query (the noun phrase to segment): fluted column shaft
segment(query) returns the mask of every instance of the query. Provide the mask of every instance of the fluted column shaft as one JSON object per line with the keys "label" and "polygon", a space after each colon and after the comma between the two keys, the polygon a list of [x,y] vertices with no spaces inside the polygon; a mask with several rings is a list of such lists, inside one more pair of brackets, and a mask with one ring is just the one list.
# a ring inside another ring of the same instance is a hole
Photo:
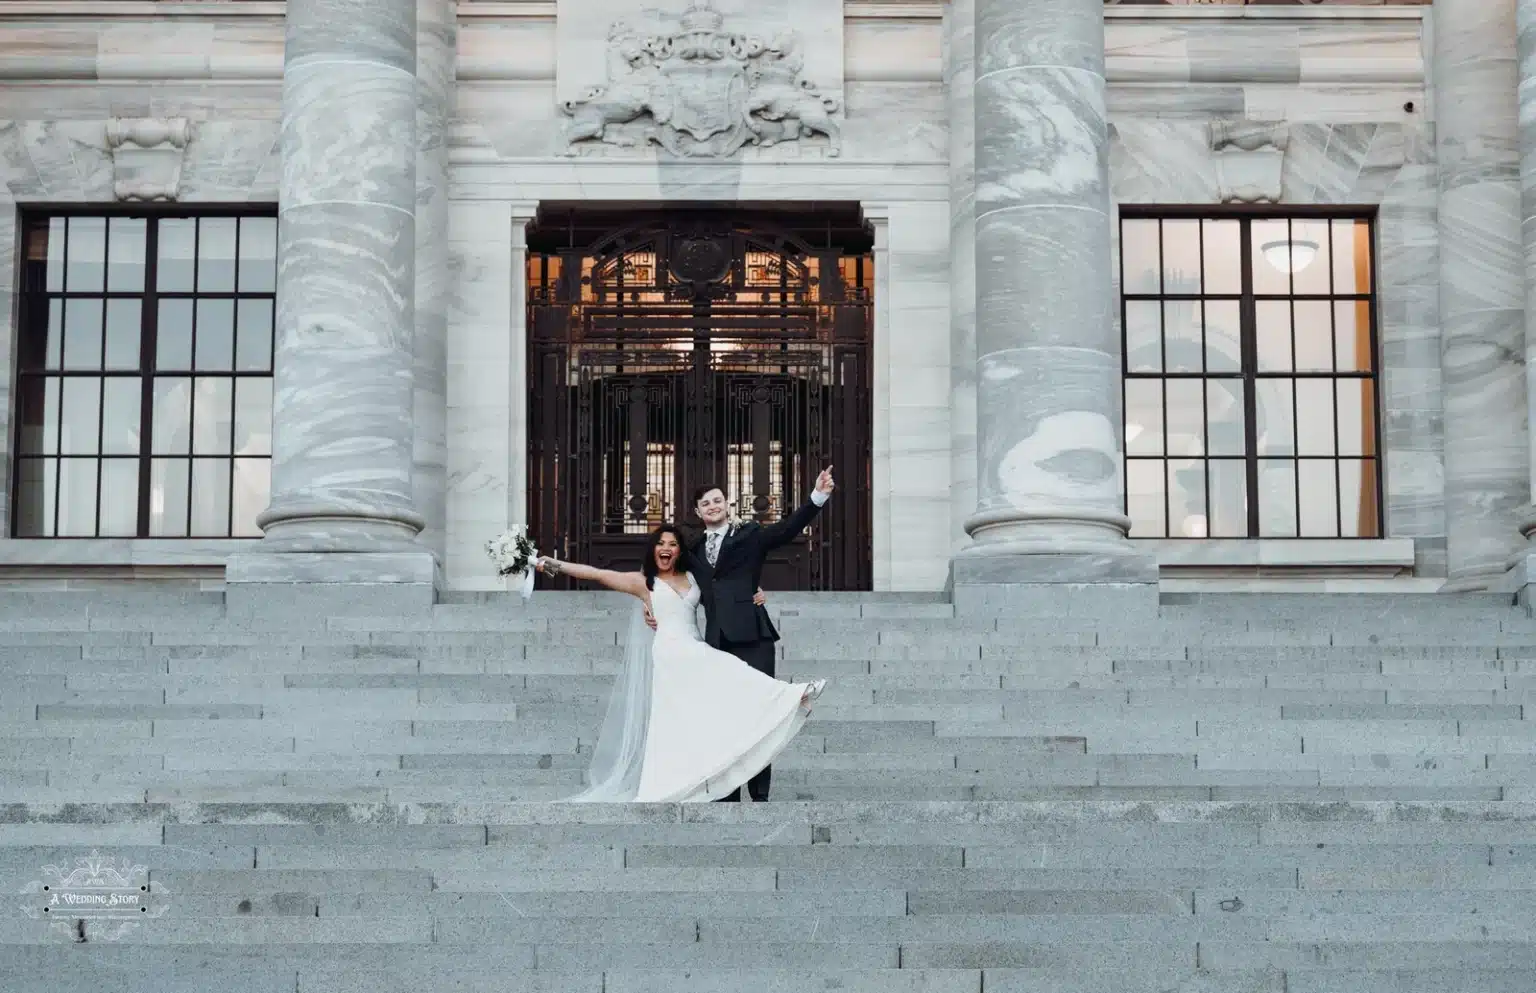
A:
{"label": "fluted column shaft", "polygon": [[282,112],[274,415],[273,502],[260,519],[269,546],[286,551],[370,551],[411,546],[424,523],[412,495],[412,400],[415,273],[417,0],[290,0],[287,6]]}
{"label": "fluted column shaft", "polygon": [[1075,581],[1093,577],[1076,566],[1033,574],[1039,564],[1076,557],[1105,563],[1131,555],[1123,506],[1120,430],[1121,347],[1114,330],[1102,2],[1098,0],[976,0],[975,164],[977,413],[977,511],[965,525],[976,542],[961,555],[1010,557],[1020,575],[996,578],[1011,582]]}
{"label": "fluted column shaft", "polygon": [[976,391],[975,156],[975,0],[951,0],[945,14],[945,77],[950,134],[949,149],[950,207],[951,499],[955,546],[966,544],[964,525],[976,507],[977,435]]}
{"label": "fluted column shaft", "polygon": [[1519,544],[1519,508],[1530,499],[1530,457],[1525,436],[1524,301],[1520,227],[1521,209],[1517,139],[1515,32],[1515,0],[1437,0],[1434,7],[1433,75],[1439,171],[1440,287],[1445,444],[1448,591],[1484,590],[1503,575]]}
{"label": "fluted column shaft", "polygon": [[447,492],[446,395],[447,330],[452,284],[449,268],[448,129],[453,112],[457,56],[457,0],[417,0],[416,116],[417,136],[414,377],[413,495],[426,524],[419,540],[442,561],[446,561]]}

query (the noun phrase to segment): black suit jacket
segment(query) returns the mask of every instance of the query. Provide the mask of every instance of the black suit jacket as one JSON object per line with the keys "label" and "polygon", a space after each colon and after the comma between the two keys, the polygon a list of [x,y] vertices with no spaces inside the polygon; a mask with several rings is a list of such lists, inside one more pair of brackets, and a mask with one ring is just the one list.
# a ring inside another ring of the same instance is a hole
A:
{"label": "black suit jacket", "polygon": [[706,611],[705,641],[718,649],[723,639],[738,643],[757,641],[777,642],[780,637],[765,608],[751,602],[760,584],[765,559],[771,551],[792,541],[812,522],[822,509],[810,500],[787,518],[766,526],[751,522],[740,524],[724,539],[714,567],[710,566],[706,553],[706,532],[698,532],[689,546],[693,569],[701,585],[701,601]]}

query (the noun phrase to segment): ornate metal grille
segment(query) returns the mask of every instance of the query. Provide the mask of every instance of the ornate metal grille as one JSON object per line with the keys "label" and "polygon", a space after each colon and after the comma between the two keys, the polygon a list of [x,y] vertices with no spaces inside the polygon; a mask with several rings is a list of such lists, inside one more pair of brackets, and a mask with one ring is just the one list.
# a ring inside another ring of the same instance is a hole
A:
{"label": "ornate metal grille", "polygon": [[807,497],[822,466],[836,465],[840,491],[811,532],[771,560],[764,579],[769,588],[868,590],[871,582],[871,354],[873,261],[861,223],[825,224],[817,244],[800,232],[752,218],[687,211],[641,218],[597,234],[592,216],[548,212],[529,235],[529,517],[538,545],[602,567],[638,569],[647,532],[664,521],[694,523],[691,498],[697,486],[720,485],[740,518],[772,523]]}

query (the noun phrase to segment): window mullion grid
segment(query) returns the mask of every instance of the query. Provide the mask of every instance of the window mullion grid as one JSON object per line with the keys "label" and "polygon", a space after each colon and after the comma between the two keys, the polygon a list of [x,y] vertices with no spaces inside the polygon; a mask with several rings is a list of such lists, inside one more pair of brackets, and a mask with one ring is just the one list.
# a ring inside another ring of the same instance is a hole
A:
{"label": "window mullion grid", "polygon": [[1339,373],[1335,294],[1337,287],[1334,279],[1335,263],[1333,255],[1335,244],[1333,236],[1333,222],[1330,218],[1326,225],[1329,266],[1329,295],[1328,302],[1330,367],[1333,372],[1329,382],[1332,411],[1332,429],[1334,437],[1333,466],[1335,481],[1335,500],[1336,522],[1335,537],[1343,537],[1342,447],[1339,420],[1339,402],[1338,391],[1341,380]]}
{"label": "window mullion grid", "polygon": [[189,402],[187,470],[184,536],[189,538],[194,537],[192,522],[194,517],[195,479],[197,462],[196,433],[197,420],[198,380],[196,373],[198,366],[200,278],[201,244],[201,219],[193,219],[194,229],[192,266],[193,275],[192,290],[190,359],[188,374]]}
{"label": "window mullion grid", "polygon": [[[63,250],[61,254],[60,307],[58,367],[56,373],[58,380],[58,428],[56,432],[52,471],[54,492],[51,537],[60,536],[60,509],[62,485],[64,400],[65,364],[68,317],[67,295],[69,291],[69,245],[73,224],[67,220],[63,226],[65,234]],[[46,347],[45,343],[45,364],[46,369]]]}
{"label": "window mullion grid", "polygon": [[240,235],[244,220],[237,218],[236,225],[233,267],[233,291],[231,341],[231,377],[229,381],[230,393],[228,410],[230,430],[228,438],[228,454],[225,459],[227,469],[225,537],[234,536],[233,510],[234,478],[234,442],[236,427],[237,393],[240,385],[238,376],[240,293]]}
{"label": "window mullion grid", "polygon": [[[17,388],[18,402],[13,406],[10,430],[12,439],[13,471],[9,481],[10,511],[8,534],[21,538],[22,466],[34,460],[45,473],[49,454],[45,448],[35,456],[24,455],[22,442],[24,434],[21,411],[30,383],[41,383],[42,396],[46,397],[48,377],[46,340],[48,332],[47,317],[52,300],[47,288],[46,270],[47,262],[44,258],[44,275],[39,288],[28,280],[28,257],[24,247],[19,263],[21,294],[17,306],[19,335],[26,335],[37,323],[35,302],[40,295],[43,303],[43,324],[44,343],[41,366],[29,372],[19,360],[25,351],[19,346],[16,350],[18,361]],[[43,437],[47,438],[45,400]],[[23,226],[24,246],[30,229]],[[34,396],[38,387],[32,385]]]}
{"label": "window mullion grid", "polygon": [[1245,473],[1247,524],[1248,535],[1254,538],[1261,537],[1260,496],[1258,477],[1258,436],[1256,308],[1253,287],[1253,269],[1251,219],[1243,218],[1240,223],[1240,273],[1239,348],[1244,396],[1245,436]]}
{"label": "window mullion grid", "polygon": [[1376,537],[1386,537],[1387,520],[1386,516],[1382,446],[1382,404],[1380,387],[1378,325],[1376,262],[1377,254],[1375,218],[1368,221],[1367,235],[1371,264],[1368,275],[1367,291],[1369,370],[1372,391],[1373,445],[1372,461],[1375,492],[1376,521],[1372,525]]}
{"label": "window mullion grid", "polygon": [[1200,368],[1202,376],[1200,381],[1202,421],[1202,480],[1204,491],[1203,514],[1206,522],[1203,537],[1210,538],[1214,513],[1211,500],[1211,439],[1210,422],[1208,353],[1206,339],[1205,299],[1207,288],[1204,279],[1204,237],[1205,223],[1203,219],[1197,222],[1196,228],[1199,247],[1199,286],[1201,297],[1195,306],[1197,318],[1200,322]]}
{"label": "window mullion grid", "polygon": [[[1361,525],[1377,537],[1384,533],[1385,487],[1381,466],[1382,430],[1377,383],[1379,335],[1374,265],[1375,227],[1373,219],[1365,219],[1372,244],[1371,284],[1362,292],[1341,293],[1334,267],[1329,264],[1328,288],[1324,293],[1298,294],[1295,272],[1286,271],[1287,292],[1275,300],[1286,304],[1288,368],[1265,372],[1260,369],[1252,217],[1239,217],[1241,288],[1239,299],[1240,375],[1243,391],[1248,534],[1262,537],[1258,383],[1268,378],[1287,385],[1289,395],[1280,401],[1289,406],[1293,451],[1280,462],[1292,465],[1293,527],[1289,537],[1303,537],[1302,463],[1324,459],[1331,462],[1335,486],[1335,536],[1344,535],[1342,428],[1339,414],[1345,403],[1338,392],[1341,382],[1358,379],[1370,383],[1371,452],[1358,458],[1362,474],[1368,464],[1374,480],[1376,519]],[[1325,381],[1330,388],[1334,448],[1328,456],[1302,455],[1299,386],[1302,381]],[[1330,364],[1322,371],[1307,374],[1297,368],[1297,301],[1302,299],[1328,301],[1330,312],[1326,326],[1329,332]],[[1369,367],[1359,371],[1340,371],[1337,303],[1346,300],[1368,304]],[[1202,266],[1201,293],[1170,295],[1159,271],[1159,305],[1178,298],[1197,302],[1201,329],[1201,368],[1203,429],[1208,439],[1210,430],[1210,376],[1205,310],[1210,301],[1203,292],[1204,224],[1198,234]],[[1167,371],[1163,306],[1159,306],[1160,350],[1164,359],[1162,408],[1165,431],[1168,423],[1167,384],[1185,376]],[[1211,454],[1207,448],[1201,458],[1205,473],[1205,500],[1209,519],[1213,487],[1210,477]],[[1171,488],[1164,495],[1165,531],[1171,534]],[[1151,294],[1122,294],[1122,325],[1127,313],[1126,300],[1149,299]],[[1333,252],[1335,218],[1328,217],[1325,224],[1329,251]],[[1295,244],[1295,218],[1286,217],[1287,244]],[[1156,216],[1160,258],[1164,248],[1164,218]],[[1133,378],[1127,356],[1123,362],[1127,381]],[[1172,457],[1165,446],[1161,457],[1165,465]]]}
{"label": "window mullion grid", "polygon": [[[1287,301],[1288,328],[1290,347],[1289,362],[1292,438],[1293,489],[1294,497],[1293,505],[1294,533],[1291,537],[1299,537],[1302,529],[1300,520],[1301,504],[1300,478],[1301,474],[1300,432],[1298,392],[1299,376],[1296,359],[1295,310],[1296,303],[1295,284],[1295,271],[1289,271],[1287,275],[1288,294]],[[1294,270],[1295,235],[1293,221],[1286,219],[1288,269]]]}
{"label": "window mullion grid", "polygon": [[1164,524],[1163,533],[1165,537],[1172,537],[1171,516],[1171,495],[1169,481],[1169,422],[1167,393],[1170,381],[1167,357],[1165,314],[1167,299],[1166,270],[1165,221],[1158,219],[1158,288],[1159,292],[1158,309],[1160,392],[1162,442],[1159,463]]}
{"label": "window mullion grid", "polygon": [[145,269],[145,294],[143,303],[140,359],[141,389],[138,534],[142,537],[149,537],[151,532],[154,390],[158,344],[158,253],[159,220],[151,217],[146,226]]}
{"label": "window mullion grid", "polygon": [[[44,513],[51,512],[51,523],[38,529],[41,537],[62,538],[63,483],[65,461],[91,462],[96,469],[92,526],[84,535],[101,537],[105,502],[109,499],[107,465],[131,461],[137,465],[135,537],[152,537],[155,406],[155,385],[162,371],[158,366],[159,310],[159,216],[144,216],[144,286],[137,290],[110,290],[111,222],[116,213],[104,215],[102,287],[81,289],[70,284],[69,267],[72,220],[89,214],[67,210],[41,218],[44,223],[58,218],[60,272],[57,290],[49,290],[46,275],[39,286],[22,285],[18,309],[22,334],[41,303],[42,362],[37,370],[17,370],[17,384],[35,382],[45,398],[51,383],[58,395],[53,447],[34,455],[22,455],[22,425],[18,407],[14,417],[14,466],[33,461],[40,463],[35,485],[45,493],[51,484],[52,494]],[[139,381],[138,449],[130,454],[110,455],[104,447],[107,420],[106,383],[120,378]],[[188,469],[186,510],[180,529],[190,538],[195,468],[197,314],[200,277],[196,267],[201,249],[201,225],[194,216],[192,292],[167,294],[192,300],[192,363],[185,373],[189,383],[188,451],[183,455],[167,454],[167,462],[180,462]],[[85,453],[67,454],[63,443],[64,385],[68,380],[87,380],[94,384],[98,404],[95,448]],[[105,364],[108,341],[107,301],[134,299],[139,305],[139,346],[136,369],[113,372]],[[73,300],[101,301],[98,351],[92,368],[66,369],[68,303]],[[235,389],[240,378],[271,376],[270,368],[244,373],[233,367],[228,373],[231,394],[227,406],[231,432],[230,443],[203,459],[213,464],[224,462],[230,479],[225,506],[230,523],[223,534],[233,535]],[[11,534],[18,534],[23,492],[21,471],[11,477]],[[54,302],[59,304],[56,366],[48,365],[49,316]],[[236,216],[235,291],[211,295],[239,302],[238,239],[242,218]]]}
{"label": "window mullion grid", "polygon": [[111,223],[109,219],[103,222],[103,256],[102,289],[103,295],[99,328],[99,349],[97,365],[96,387],[98,406],[98,420],[95,450],[96,474],[94,517],[92,536],[101,537],[101,507],[103,495],[103,478],[105,466],[104,437],[105,411],[105,383],[106,379],[105,354],[107,335],[107,317],[108,303],[106,294],[110,286]]}
{"label": "window mullion grid", "polygon": [[1121,390],[1122,395],[1120,432],[1122,441],[1122,460],[1123,470],[1122,493],[1122,510],[1128,519],[1131,513],[1130,502],[1130,475],[1131,457],[1129,451],[1129,439],[1126,434],[1129,406],[1128,388],[1131,377],[1129,359],[1128,316],[1128,295],[1123,291],[1126,284],[1124,250],[1124,217],[1117,217],[1119,251],[1117,260],[1120,270],[1120,297],[1119,301],[1122,363]]}

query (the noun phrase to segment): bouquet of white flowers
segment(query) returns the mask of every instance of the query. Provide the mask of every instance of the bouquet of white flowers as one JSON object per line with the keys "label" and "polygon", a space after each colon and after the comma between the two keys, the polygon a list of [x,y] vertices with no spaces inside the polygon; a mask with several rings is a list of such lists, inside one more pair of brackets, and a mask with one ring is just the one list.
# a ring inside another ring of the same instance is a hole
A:
{"label": "bouquet of white flowers", "polygon": [[534,587],[535,566],[540,555],[523,527],[516,527],[508,530],[486,543],[485,550],[501,576],[519,576],[521,580],[520,591],[524,599],[530,598]]}

